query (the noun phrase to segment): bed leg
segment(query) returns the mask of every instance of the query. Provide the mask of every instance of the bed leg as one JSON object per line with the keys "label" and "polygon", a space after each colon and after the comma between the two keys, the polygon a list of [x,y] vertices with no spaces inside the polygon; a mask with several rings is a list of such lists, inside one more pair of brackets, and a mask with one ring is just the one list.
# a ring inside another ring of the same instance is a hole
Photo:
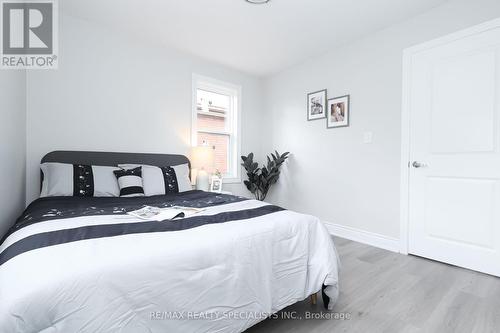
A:
{"label": "bed leg", "polygon": [[316,305],[317,303],[317,294],[315,293],[310,296],[312,305]]}

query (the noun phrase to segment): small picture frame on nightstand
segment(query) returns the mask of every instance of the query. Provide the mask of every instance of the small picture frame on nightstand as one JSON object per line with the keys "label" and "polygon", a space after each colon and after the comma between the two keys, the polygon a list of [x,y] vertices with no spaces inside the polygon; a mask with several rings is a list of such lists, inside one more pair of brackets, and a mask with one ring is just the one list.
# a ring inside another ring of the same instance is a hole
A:
{"label": "small picture frame on nightstand", "polygon": [[210,189],[211,192],[221,193],[222,191],[222,178],[215,176],[213,176],[212,179]]}

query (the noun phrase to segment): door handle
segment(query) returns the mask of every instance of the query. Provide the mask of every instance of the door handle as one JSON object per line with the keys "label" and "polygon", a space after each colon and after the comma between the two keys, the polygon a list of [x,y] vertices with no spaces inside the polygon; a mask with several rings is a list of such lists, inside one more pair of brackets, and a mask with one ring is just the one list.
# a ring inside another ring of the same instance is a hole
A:
{"label": "door handle", "polygon": [[415,161],[412,164],[412,166],[415,168],[420,168],[427,167],[428,165],[427,163]]}

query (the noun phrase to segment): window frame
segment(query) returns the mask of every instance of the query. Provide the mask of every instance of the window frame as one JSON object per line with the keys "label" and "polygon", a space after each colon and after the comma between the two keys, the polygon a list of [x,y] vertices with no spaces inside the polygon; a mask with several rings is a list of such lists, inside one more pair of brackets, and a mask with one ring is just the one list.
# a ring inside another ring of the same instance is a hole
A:
{"label": "window frame", "polygon": [[[241,86],[197,74],[192,74],[192,113],[191,136],[191,144],[193,147],[197,145],[198,136],[198,132],[221,135],[229,135],[228,168],[231,172],[223,176],[223,183],[241,183],[241,168],[239,162],[239,157],[241,154],[241,126],[242,104],[242,90]],[[197,126],[198,118],[197,91],[199,89],[220,94],[229,95],[231,98],[231,111],[225,116],[231,122],[231,130],[217,131],[198,130]]]}

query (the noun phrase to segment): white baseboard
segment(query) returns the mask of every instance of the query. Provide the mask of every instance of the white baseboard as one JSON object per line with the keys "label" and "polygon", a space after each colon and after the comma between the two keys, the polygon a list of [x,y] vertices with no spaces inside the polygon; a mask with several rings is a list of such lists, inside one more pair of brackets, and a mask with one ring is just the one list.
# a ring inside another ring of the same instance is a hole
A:
{"label": "white baseboard", "polygon": [[386,236],[375,233],[362,230],[337,224],[330,222],[323,221],[329,232],[332,235],[369,245],[391,251],[399,253],[400,251],[400,241],[399,239]]}

